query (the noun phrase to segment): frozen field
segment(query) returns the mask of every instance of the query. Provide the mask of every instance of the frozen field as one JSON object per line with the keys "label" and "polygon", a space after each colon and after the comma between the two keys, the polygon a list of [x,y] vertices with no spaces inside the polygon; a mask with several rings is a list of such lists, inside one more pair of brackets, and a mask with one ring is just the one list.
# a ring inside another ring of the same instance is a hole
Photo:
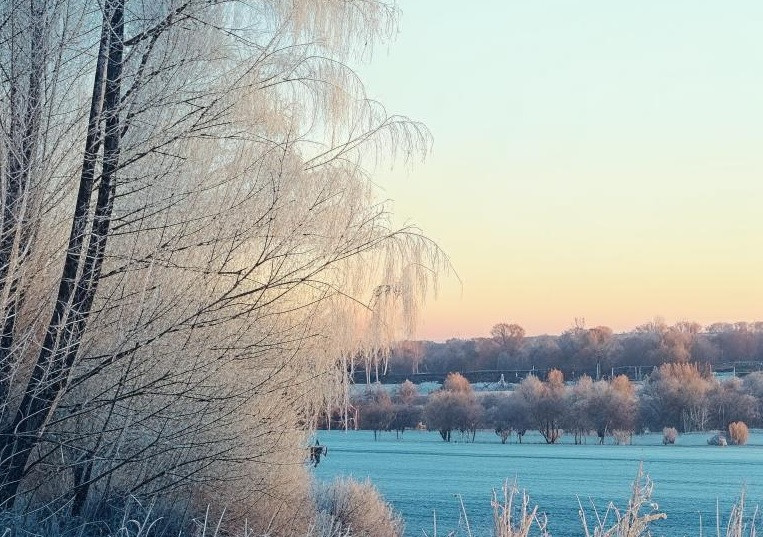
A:
{"label": "frozen field", "polygon": [[553,536],[582,535],[578,512],[578,497],[589,511],[592,500],[602,513],[610,499],[620,506],[625,504],[640,461],[655,483],[654,499],[669,517],[653,525],[655,535],[678,536],[699,536],[700,516],[706,533],[715,535],[716,500],[724,517],[745,485],[752,517],[754,504],[763,503],[763,433],[754,432],[747,446],[714,447],[705,444],[711,433],[682,435],[675,446],[661,446],[661,435],[654,434],[636,437],[632,446],[596,445],[596,438],[590,437],[587,445],[544,445],[539,436],[527,433],[524,444],[502,444],[492,432],[479,432],[475,443],[444,443],[437,433],[409,431],[397,440],[394,433],[382,433],[377,442],[369,431],[319,431],[320,443],[328,447],[328,455],[315,471],[318,479],[327,480],[339,475],[351,475],[360,479],[370,478],[406,520],[406,536],[423,536],[422,529],[432,535],[432,512],[436,509],[439,535],[443,536],[459,526],[459,494],[463,499],[474,535],[489,535],[491,525],[490,502],[492,488],[500,488],[504,479],[517,480],[549,518],[549,529]]}

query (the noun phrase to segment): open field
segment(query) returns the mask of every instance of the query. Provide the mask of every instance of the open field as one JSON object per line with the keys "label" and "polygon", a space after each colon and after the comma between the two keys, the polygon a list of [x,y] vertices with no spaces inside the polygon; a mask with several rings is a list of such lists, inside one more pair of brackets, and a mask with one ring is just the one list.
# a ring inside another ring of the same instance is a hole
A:
{"label": "open field", "polygon": [[436,432],[408,431],[398,440],[394,433],[385,433],[375,442],[371,431],[319,431],[320,444],[328,446],[328,455],[314,472],[322,480],[350,474],[359,479],[369,477],[382,493],[403,515],[406,521],[406,536],[422,536],[422,528],[431,534],[433,509],[437,514],[439,536],[459,525],[459,493],[463,499],[474,535],[487,535],[491,522],[490,506],[491,490],[499,487],[505,478],[518,479],[520,487],[527,489],[533,502],[549,515],[549,531],[556,536],[582,535],[578,514],[578,497],[591,514],[591,499],[603,513],[609,500],[621,507],[625,504],[640,461],[655,483],[654,499],[668,515],[667,519],[654,524],[655,535],[698,536],[700,525],[715,532],[716,500],[725,515],[746,485],[749,506],[763,501],[763,432],[754,431],[747,446],[711,447],[706,442],[712,433],[682,434],[676,446],[662,446],[660,433],[634,437],[631,446],[598,445],[592,436],[587,445],[575,446],[567,436],[560,445],[546,445],[536,433],[527,433],[524,444],[502,444],[491,431],[478,431],[475,443],[444,443]]}

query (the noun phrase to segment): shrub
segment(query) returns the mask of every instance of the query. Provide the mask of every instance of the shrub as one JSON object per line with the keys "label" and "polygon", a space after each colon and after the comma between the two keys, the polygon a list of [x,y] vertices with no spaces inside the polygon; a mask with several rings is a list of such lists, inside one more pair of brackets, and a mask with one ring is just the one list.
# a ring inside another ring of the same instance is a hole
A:
{"label": "shrub", "polygon": [[678,436],[678,432],[676,428],[672,427],[665,427],[663,430],[663,439],[662,443],[665,445],[674,445]]}
{"label": "shrub", "polygon": [[613,430],[612,434],[616,445],[627,445],[631,443],[632,433],[626,430]]}
{"label": "shrub", "polygon": [[331,517],[337,522],[341,529],[354,537],[399,537],[403,536],[404,524],[402,518],[382,497],[378,491],[369,481],[361,482],[348,478],[338,478],[329,484],[319,488],[316,494],[316,499],[319,511]]}
{"label": "shrub", "polygon": [[733,445],[743,445],[747,443],[749,436],[749,431],[747,425],[741,421],[730,423],[728,427],[728,435],[729,443]]}
{"label": "shrub", "polygon": [[443,390],[451,392],[470,394],[473,390],[469,381],[458,372],[448,374],[443,384]]}
{"label": "shrub", "polygon": [[402,403],[408,405],[413,404],[419,394],[416,385],[409,380],[405,380],[397,389],[395,393],[395,398],[397,402]]}

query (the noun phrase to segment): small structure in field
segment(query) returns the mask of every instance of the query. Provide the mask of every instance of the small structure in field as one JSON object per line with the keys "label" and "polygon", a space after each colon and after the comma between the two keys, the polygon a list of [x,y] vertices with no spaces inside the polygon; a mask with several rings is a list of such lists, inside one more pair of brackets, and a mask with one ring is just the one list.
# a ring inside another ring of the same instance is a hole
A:
{"label": "small structure in field", "polygon": [[707,440],[709,445],[722,446],[727,446],[728,443],[725,434],[719,433],[712,437]]}
{"label": "small structure in field", "polygon": [[314,446],[309,446],[310,459],[310,463],[313,464],[313,467],[317,467],[320,462],[322,456],[327,455],[327,449],[325,446],[321,446],[319,441],[317,439]]}

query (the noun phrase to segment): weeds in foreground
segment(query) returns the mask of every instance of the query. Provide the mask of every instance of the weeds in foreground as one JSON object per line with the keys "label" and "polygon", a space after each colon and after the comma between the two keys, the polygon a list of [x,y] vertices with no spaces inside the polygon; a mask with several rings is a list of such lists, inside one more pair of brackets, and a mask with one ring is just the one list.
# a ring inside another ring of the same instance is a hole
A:
{"label": "weeds in foreground", "polygon": [[[654,484],[640,465],[636,477],[631,487],[631,494],[626,508],[622,509],[610,502],[603,513],[599,512],[594,504],[588,514],[579,499],[579,513],[583,537],[650,537],[652,523],[668,517],[652,499]],[[491,504],[493,515],[493,526],[492,537],[550,537],[547,528],[547,516],[540,512],[537,505],[532,505],[526,492],[507,480],[503,485],[501,492],[494,490]],[[758,507],[750,515],[746,513],[746,497],[743,489],[738,501],[731,508],[728,519],[724,526],[719,507],[716,513],[715,537],[757,537]],[[486,528],[480,528],[473,533],[463,502],[460,498],[460,514],[458,530],[447,532],[444,537],[454,537],[461,535],[472,537],[485,534]],[[433,534],[423,530],[424,537],[438,537],[437,518],[434,514]],[[703,531],[701,517],[699,537],[714,537]]]}
{"label": "weeds in foreground", "polygon": [[[745,507],[746,491],[743,489],[740,495],[739,501],[732,506],[725,529],[725,534],[721,534],[721,522],[720,509],[717,503],[716,508],[716,537],[757,537],[756,527],[758,511],[758,507],[756,506],[748,526],[745,522]],[[700,527],[700,537],[704,537],[702,529]]]}
{"label": "weeds in foreground", "polygon": [[494,537],[528,537],[534,526],[537,530],[539,535],[544,537],[549,535],[546,529],[547,521],[545,514],[538,515],[538,505],[534,506],[530,510],[530,499],[528,494],[523,490],[521,494],[521,505],[515,510],[514,501],[520,494],[516,481],[510,485],[507,479],[502,486],[502,497],[499,498],[497,491],[493,489],[493,498],[491,502],[493,514]]}
{"label": "weeds in foreground", "polygon": [[[547,519],[545,514],[538,514],[538,505],[530,507],[530,497],[524,490],[520,491],[516,481],[510,484],[507,479],[503,484],[500,495],[494,488],[491,503],[493,518],[493,537],[529,537],[534,529],[538,537],[551,537],[547,530]],[[460,509],[460,517],[459,526],[463,528],[467,537],[474,537],[462,498],[459,495]],[[436,513],[433,513],[433,532],[431,536],[425,531],[423,532],[426,537],[437,537],[437,522]],[[455,536],[455,531],[451,531],[446,536],[450,537]]]}
{"label": "weeds in foreground", "polygon": [[[173,533],[158,526],[163,519],[152,502],[146,505],[134,500],[125,506],[125,510],[112,528],[102,527],[102,531],[91,532],[84,526],[67,528],[63,517],[48,517],[44,520],[16,518],[11,512],[0,512],[0,537],[32,536],[59,537],[151,537],[277,537],[285,534],[254,531],[245,523],[241,530],[222,530],[224,511],[219,517],[210,515],[209,510],[190,532]],[[382,498],[373,485],[348,479],[339,479],[318,489],[319,502],[315,518],[307,531],[297,534],[303,537],[390,537],[402,535],[403,523],[399,516]],[[640,466],[626,507],[623,511],[610,502],[603,514],[594,505],[588,514],[579,500],[579,513],[584,537],[650,537],[650,524],[667,517],[652,500],[653,482]],[[491,502],[493,518],[492,537],[549,537],[546,514],[539,512],[539,507],[532,504],[526,492],[507,480],[499,491],[494,490]],[[718,504],[714,531],[705,532],[700,518],[699,537],[757,537],[758,507],[748,514],[745,490],[732,507],[724,524]],[[460,497],[460,520],[458,529],[447,533],[443,537],[454,537],[458,534],[473,537],[486,534],[488,528],[477,528],[473,533],[463,501]],[[435,514],[432,534],[423,531],[424,537],[438,537],[437,519]]]}
{"label": "weeds in foreground", "polygon": [[602,516],[593,505],[593,510],[596,522],[591,531],[588,524],[588,518],[582,504],[578,501],[580,507],[579,514],[583,528],[586,537],[641,537],[650,535],[649,526],[654,521],[666,518],[666,514],[660,512],[657,504],[652,501],[653,483],[649,477],[644,472],[641,464],[632,487],[631,496],[626,509],[622,511],[611,502]]}

